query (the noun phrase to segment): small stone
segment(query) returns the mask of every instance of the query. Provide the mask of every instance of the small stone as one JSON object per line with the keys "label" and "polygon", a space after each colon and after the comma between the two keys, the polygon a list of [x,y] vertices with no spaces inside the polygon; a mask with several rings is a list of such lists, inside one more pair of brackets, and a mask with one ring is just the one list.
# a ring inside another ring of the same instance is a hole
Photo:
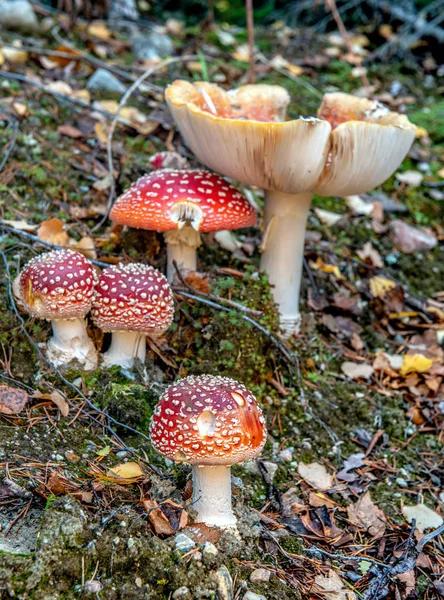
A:
{"label": "small stone", "polygon": [[181,552],[185,553],[191,550],[196,546],[195,542],[191,538],[184,534],[178,534],[174,539],[175,549]]}
{"label": "small stone", "polygon": [[103,586],[100,581],[96,580],[89,580],[85,582],[84,587],[84,591],[88,594],[98,594],[103,588]]}
{"label": "small stone", "polygon": [[147,35],[142,35],[140,34],[135,36],[133,42],[133,49],[136,55],[137,59],[142,61],[149,60],[156,60],[160,58],[172,56],[174,49],[172,41],[168,35],[154,31]]}
{"label": "small stone", "polygon": [[216,557],[219,553],[219,552],[215,545],[210,542],[206,542],[203,546],[202,551],[204,557]]}
{"label": "small stone", "polygon": [[398,478],[396,478],[396,482],[399,486],[403,488],[407,488],[408,486],[408,482],[404,479],[400,477]]}
{"label": "small stone", "polygon": [[291,462],[293,457],[292,452],[290,449],[284,449],[279,453],[279,457],[282,461],[287,462]]}
{"label": "small stone", "polygon": [[184,600],[186,600],[191,597],[191,594],[189,588],[185,586],[182,586],[174,591],[171,597],[175,600],[179,599]]}
{"label": "small stone", "polygon": [[261,568],[260,568],[253,571],[250,576],[250,581],[256,583],[265,583],[269,581],[270,577],[271,574],[269,570]]}
{"label": "small stone", "polygon": [[86,85],[87,89],[97,91],[112,92],[110,93],[124,94],[127,88],[117,77],[107,70],[102,68],[98,68],[89,79]]}
{"label": "small stone", "polygon": [[127,545],[128,549],[130,549],[135,546],[135,541],[133,537],[129,537],[127,541]]}
{"label": "small stone", "polygon": [[31,4],[28,0],[11,0],[0,2],[0,27],[7,29],[37,32],[40,28],[39,23]]}
{"label": "small stone", "polygon": [[231,576],[226,566],[223,565],[216,571],[215,576],[217,584],[217,588],[218,596],[219,600],[232,600],[233,596],[233,585]]}
{"label": "small stone", "polygon": [[267,598],[265,596],[248,591],[243,597],[243,600],[267,600]]}

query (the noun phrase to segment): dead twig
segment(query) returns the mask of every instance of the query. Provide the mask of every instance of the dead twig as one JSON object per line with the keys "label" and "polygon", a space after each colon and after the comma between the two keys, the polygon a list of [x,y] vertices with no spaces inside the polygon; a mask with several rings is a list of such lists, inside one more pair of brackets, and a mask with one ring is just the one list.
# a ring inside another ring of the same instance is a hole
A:
{"label": "dead twig", "polygon": [[253,85],[255,81],[255,59],[254,36],[254,27],[253,4],[253,0],[246,0],[246,12],[247,30],[248,38],[249,60],[249,65],[248,82]]}
{"label": "dead twig", "polygon": [[0,164],[0,172],[2,171],[10,156],[13,151],[18,137],[19,131],[19,125],[17,119],[12,119],[9,123],[6,129],[6,133],[7,131],[12,128],[12,135],[5,153],[2,160]]}

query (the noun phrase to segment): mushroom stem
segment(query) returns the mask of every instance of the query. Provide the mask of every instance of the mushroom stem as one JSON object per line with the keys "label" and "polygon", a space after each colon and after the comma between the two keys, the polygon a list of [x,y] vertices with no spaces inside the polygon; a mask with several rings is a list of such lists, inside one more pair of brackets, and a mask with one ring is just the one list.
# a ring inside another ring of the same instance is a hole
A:
{"label": "mushroom stem", "polygon": [[56,366],[66,364],[75,359],[83,366],[85,370],[92,370],[96,368],[98,363],[97,352],[93,343],[87,334],[86,323],[84,319],[79,318],[77,319],[68,319],[52,320],[53,337],[48,341],[47,348],[47,358]]}
{"label": "mushroom stem", "polygon": [[201,244],[200,234],[189,225],[185,225],[181,229],[165,232],[164,236],[167,246],[167,281],[172,284],[176,271],[172,261],[176,260],[179,270],[188,269],[195,271],[197,267],[197,249]]}
{"label": "mushroom stem", "polygon": [[264,227],[264,236],[262,247],[261,269],[268,273],[270,283],[274,286],[273,293],[274,298],[279,308],[281,327],[285,335],[289,336],[299,331],[301,319],[299,308],[299,302],[301,282],[303,267],[304,245],[306,225],[312,193],[291,194],[275,191],[266,191],[265,200]]}
{"label": "mushroom stem", "polygon": [[137,358],[143,363],[145,362],[146,352],[146,343],[145,336],[139,332],[125,331],[115,331],[112,335],[112,340],[111,345],[107,352],[103,354],[104,363],[108,366],[118,365],[122,367],[129,368],[133,367],[135,358]]}
{"label": "mushroom stem", "polygon": [[199,465],[193,465],[192,471],[193,477],[193,508],[198,512],[197,521],[224,528],[229,527],[234,527],[236,523],[236,518],[232,512],[231,491],[231,470],[230,466],[223,465],[213,466],[207,465],[203,466]]}

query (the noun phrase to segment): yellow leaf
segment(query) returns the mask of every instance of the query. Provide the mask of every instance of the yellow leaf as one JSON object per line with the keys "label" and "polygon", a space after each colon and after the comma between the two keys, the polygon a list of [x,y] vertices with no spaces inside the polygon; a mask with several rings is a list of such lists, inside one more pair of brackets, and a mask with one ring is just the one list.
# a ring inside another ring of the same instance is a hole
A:
{"label": "yellow leaf", "polygon": [[390,290],[396,287],[396,283],[384,277],[380,276],[373,276],[369,281],[371,294],[374,297],[384,298],[385,294]]}
{"label": "yellow leaf", "polygon": [[423,127],[419,126],[417,126],[415,136],[416,138],[429,137],[428,131]]}
{"label": "yellow leaf", "polygon": [[90,24],[87,31],[91,36],[96,37],[103,40],[109,39],[111,37],[111,33],[106,26],[104,22],[99,21],[95,21]]}
{"label": "yellow leaf", "polygon": [[102,144],[106,144],[107,142],[107,138],[108,134],[103,123],[99,122],[98,121],[95,125],[95,133],[98,139]]}
{"label": "yellow leaf", "polygon": [[40,239],[49,243],[61,246],[65,246],[69,244],[69,237],[66,231],[64,231],[64,224],[59,218],[53,218],[42,222],[37,232],[37,235]]}
{"label": "yellow leaf", "polygon": [[110,469],[111,473],[121,478],[126,479],[136,479],[143,476],[144,474],[140,467],[138,463],[134,462],[128,462],[116,466],[116,467]]}
{"label": "yellow leaf", "polygon": [[12,106],[17,115],[21,117],[27,116],[28,112],[28,108],[25,104],[18,102],[13,102]]}
{"label": "yellow leaf", "polygon": [[441,168],[437,173],[438,176],[442,178],[444,178],[444,168]]}
{"label": "yellow leaf", "polygon": [[428,358],[421,354],[417,354],[415,355],[405,355],[403,365],[401,366],[400,373],[401,376],[405,376],[411,373],[424,373],[428,371],[431,367],[433,363],[432,359]]}
{"label": "yellow leaf", "polygon": [[298,76],[302,75],[304,71],[303,68],[298,65],[293,65],[295,64],[288,63],[286,67],[289,72],[294,76]]}
{"label": "yellow leaf", "polygon": [[0,66],[2,66],[3,65],[5,61],[5,57],[4,57],[2,49],[0,47]]}

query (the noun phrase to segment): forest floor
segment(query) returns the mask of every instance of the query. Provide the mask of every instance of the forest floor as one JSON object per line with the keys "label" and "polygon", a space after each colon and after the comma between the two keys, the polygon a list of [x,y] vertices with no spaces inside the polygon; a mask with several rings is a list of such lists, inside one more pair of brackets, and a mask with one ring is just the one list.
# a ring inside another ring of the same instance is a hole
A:
{"label": "forest floor", "polygon": [[[43,34],[25,38],[11,32],[2,34],[0,102],[0,240],[2,279],[0,287],[0,597],[51,600],[91,597],[106,599],[230,598],[265,599],[437,598],[444,595],[444,490],[444,349],[444,128],[443,73],[426,47],[420,57],[367,64],[368,87],[363,84],[359,57],[383,44],[388,29],[351,33],[356,54],[351,55],[336,36],[289,30],[282,22],[257,30],[257,81],[282,85],[291,93],[290,117],[315,115],[324,92],[336,90],[372,96],[408,116],[420,129],[413,148],[396,174],[370,195],[345,199],[315,197],[308,225],[302,295],[303,327],[300,335],[282,345],[267,278],[258,272],[260,229],[235,233],[242,246],[230,253],[207,234],[199,251],[199,272],[175,286],[175,323],[160,341],[149,343],[147,363],[131,372],[101,368],[89,374],[74,367],[59,372],[44,360],[44,343],[50,333],[49,324],[23,315],[14,303],[10,283],[28,259],[54,246],[73,246],[103,264],[135,259],[165,269],[165,248],[161,235],[111,225],[106,217],[111,185],[106,140],[122,94],[87,89],[87,82],[98,66],[112,70],[126,87],[150,66],[136,59],[129,34],[117,33],[98,23],[71,29],[63,16],[47,17]],[[239,535],[193,524],[188,466],[170,464],[154,452],[147,437],[149,418],[162,391],[178,377],[204,372],[240,379],[257,397],[267,416],[269,439],[260,461],[233,468],[234,505],[239,519]],[[173,151],[197,165],[177,133],[163,99],[163,88],[177,78],[210,80],[229,88],[246,82],[245,31],[233,28],[204,31],[171,21],[167,23],[177,61],[157,69],[128,100],[112,140],[113,175],[117,194],[152,167],[148,159],[157,151]],[[242,310],[223,311],[227,298],[255,311],[256,325],[246,322]],[[110,340],[90,324],[90,332],[99,349]],[[252,190],[256,204],[262,209],[261,192]],[[112,469],[126,464],[121,478]],[[11,405],[24,398],[19,410]]]}

